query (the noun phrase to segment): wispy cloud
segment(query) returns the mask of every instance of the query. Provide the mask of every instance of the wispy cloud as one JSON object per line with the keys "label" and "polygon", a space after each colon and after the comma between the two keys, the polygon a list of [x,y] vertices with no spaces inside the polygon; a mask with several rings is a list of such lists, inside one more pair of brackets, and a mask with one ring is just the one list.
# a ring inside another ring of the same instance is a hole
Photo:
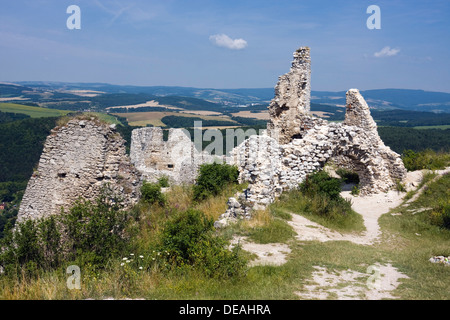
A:
{"label": "wispy cloud", "polygon": [[239,50],[243,49],[248,46],[247,45],[247,41],[243,39],[239,38],[240,39],[233,39],[228,36],[229,35],[223,34],[214,34],[216,35],[211,35],[209,38],[211,42],[218,46],[223,47],[234,50]]}
{"label": "wispy cloud", "polygon": [[378,52],[373,53],[375,54],[373,55],[378,58],[383,57],[388,57],[397,55],[400,51],[400,49],[396,48],[391,48],[388,46],[385,47]]}
{"label": "wispy cloud", "polygon": [[144,10],[138,6],[134,2],[126,5],[116,1],[110,3],[106,6],[101,2],[99,0],[95,0],[94,3],[98,8],[112,16],[111,20],[109,22],[110,25],[114,23],[116,20],[121,19],[131,23],[145,22],[154,18],[156,14],[149,10]]}

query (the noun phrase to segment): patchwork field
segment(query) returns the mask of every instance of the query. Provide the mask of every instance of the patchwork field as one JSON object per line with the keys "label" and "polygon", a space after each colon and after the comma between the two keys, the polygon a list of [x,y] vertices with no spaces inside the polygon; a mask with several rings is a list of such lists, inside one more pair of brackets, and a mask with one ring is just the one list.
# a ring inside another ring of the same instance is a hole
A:
{"label": "patchwork field", "polygon": [[119,113],[113,113],[115,115],[126,118],[130,126],[141,126],[152,125],[156,127],[165,127],[165,124],[160,120],[166,116],[171,116],[194,117],[201,118],[205,120],[223,120],[233,122],[229,117],[225,116],[219,116],[205,115],[185,113],[171,112],[150,112],[141,112]]}
{"label": "patchwork field", "polygon": [[267,120],[269,119],[269,115],[268,111],[253,113],[249,111],[241,111],[237,113],[233,113],[232,115],[236,117],[241,117],[258,119],[263,120]]}

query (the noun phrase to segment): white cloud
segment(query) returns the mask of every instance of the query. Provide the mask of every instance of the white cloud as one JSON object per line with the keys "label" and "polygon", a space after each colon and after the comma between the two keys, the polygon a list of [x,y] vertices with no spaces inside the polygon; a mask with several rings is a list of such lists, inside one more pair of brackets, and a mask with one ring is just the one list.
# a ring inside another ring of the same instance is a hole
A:
{"label": "white cloud", "polygon": [[234,50],[239,50],[243,49],[248,46],[247,45],[247,41],[243,39],[239,38],[240,39],[231,39],[228,35],[224,34],[217,34],[215,35],[211,35],[209,38],[214,44],[218,46],[223,47]]}
{"label": "white cloud", "polygon": [[378,58],[381,57],[386,57],[393,56],[397,55],[400,51],[400,49],[394,48],[391,49],[389,46],[387,46],[382,49],[380,50],[382,51],[376,52],[375,51],[374,56]]}

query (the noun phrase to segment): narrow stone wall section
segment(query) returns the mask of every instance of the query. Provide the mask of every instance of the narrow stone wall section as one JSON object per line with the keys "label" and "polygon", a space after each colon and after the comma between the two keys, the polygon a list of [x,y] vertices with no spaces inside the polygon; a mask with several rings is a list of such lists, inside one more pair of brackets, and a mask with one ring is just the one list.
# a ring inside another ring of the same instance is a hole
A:
{"label": "narrow stone wall section", "polygon": [[290,71],[286,74],[279,77],[279,80],[275,88],[275,97],[271,102],[269,108],[270,119],[267,126],[268,135],[275,139],[279,144],[285,144],[291,141],[293,137],[300,137],[302,129],[304,125],[302,119],[305,114],[309,114],[310,108],[310,95],[311,89],[310,85],[311,71],[310,49],[307,47],[302,47],[294,52],[292,65]]}
{"label": "narrow stone wall section", "polygon": [[44,147],[37,169],[30,179],[20,206],[18,217],[18,222],[28,219],[34,219],[60,213],[62,207],[66,210],[80,197],[86,200],[95,200],[103,186],[107,183],[111,190],[123,199],[126,206],[130,206],[137,202],[139,195],[139,183],[140,177],[138,172],[131,164],[125,150],[124,140],[115,130],[114,126],[109,126],[93,119],[89,120],[81,120],[73,119],[62,127],[53,129],[51,133],[47,138]]}

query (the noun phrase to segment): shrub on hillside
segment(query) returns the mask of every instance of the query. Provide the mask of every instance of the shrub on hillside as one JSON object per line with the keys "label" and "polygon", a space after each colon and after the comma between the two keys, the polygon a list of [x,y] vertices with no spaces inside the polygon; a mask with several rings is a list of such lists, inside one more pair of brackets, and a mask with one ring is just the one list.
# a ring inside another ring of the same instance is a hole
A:
{"label": "shrub on hillside", "polygon": [[166,199],[164,195],[162,194],[161,189],[161,184],[159,183],[151,183],[144,181],[144,182],[141,188],[141,200],[149,204],[154,204],[156,203],[160,205],[160,206],[164,206],[166,203]]}
{"label": "shrub on hillside", "polygon": [[428,149],[420,152],[416,152],[412,150],[405,150],[402,155],[402,159],[406,169],[409,171],[421,170],[424,169],[433,170],[442,169],[450,164],[450,154],[437,152],[430,149]]}
{"label": "shrub on hillside", "polygon": [[169,187],[169,178],[166,176],[161,176],[158,180],[158,185],[159,183],[160,187],[164,188]]}
{"label": "shrub on hillside", "polygon": [[78,200],[68,212],[61,215],[61,222],[63,227],[63,231],[67,239],[64,244],[68,253],[68,259],[77,259],[80,255],[86,261],[94,265],[104,266],[109,258],[116,256],[123,251],[127,243],[127,228],[131,220],[131,216],[128,212],[123,210],[123,206],[121,200],[105,189],[94,202],[83,200]]}
{"label": "shrub on hillside", "polygon": [[40,269],[54,269],[60,267],[63,261],[76,261],[80,266],[85,263],[97,267],[104,267],[109,258],[119,255],[126,247],[128,243],[127,232],[131,216],[128,212],[124,211],[119,199],[112,194],[106,188],[94,202],[79,199],[66,213],[62,210],[61,214],[34,220],[26,220],[15,225],[13,230],[11,223],[5,231],[5,237],[1,240],[0,265],[4,267],[6,273],[11,273],[23,271],[30,275],[37,274]]}
{"label": "shrub on hillside", "polygon": [[167,258],[171,264],[182,269],[186,267],[193,267],[203,272],[208,276],[231,277],[241,275],[244,269],[245,262],[238,253],[237,247],[231,251],[227,249],[227,243],[223,238],[216,235],[213,223],[213,219],[209,218],[201,211],[192,209],[186,211],[180,212],[167,221],[161,236],[161,251],[168,252]]}
{"label": "shrub on hillside", "polygon": [[300,184],[300,191],[306,195],[311,196],[318,194],[323,195],[331,199],[337,199],[340,197],[341,187],[341,181],[338,179],[330,177],[328,173],[324,171],[319,171],[311,175],[307,176],[304,182]]}
{"label": "shrub on hillside", "polygon": [[319,171],[308,176],[303,183],[300,184],[299,189],[302,194],[306,197],[305,206],[305,210],[308,212],[332,218],[338,215],[345,215],[351,211],[351,202],[345,199],[340,195],[341,189],[341,180],[339,179],[330,177],[328,173],[324,171]]}
{"label": "shrub on hillside", "polygon": [[199,173],[196,183],[193,188],[193,197],[195,201],[200,201],[205,199],[211,196],[215,196],[219,194],[224,188],[228,184],[233,183],[237,183],[238,181],[239,172],[236,166],[225,164],[220,164],[215,162],[211,164],[204,164],[200,166]]}
{"label": "shrub on hillside", "polygon": [[448,200],[446,201],[442,201],[432,213],[432,222],[437,225],[443,228],[450,230],[450,201]]}
{"label": "shrub on hillside", "polygon": [[28,275],[36,275],[40,268],[51,268],[59,266],[61,255],[61,236],[56,224],[56,218],[53,216],[46,219],[28,220],[18,223],[13,227],[10,223],[5,229],[5,235],[0,244],[2,251],[0,254],[0,263],[4,268],[7,274],[23,270]]}

